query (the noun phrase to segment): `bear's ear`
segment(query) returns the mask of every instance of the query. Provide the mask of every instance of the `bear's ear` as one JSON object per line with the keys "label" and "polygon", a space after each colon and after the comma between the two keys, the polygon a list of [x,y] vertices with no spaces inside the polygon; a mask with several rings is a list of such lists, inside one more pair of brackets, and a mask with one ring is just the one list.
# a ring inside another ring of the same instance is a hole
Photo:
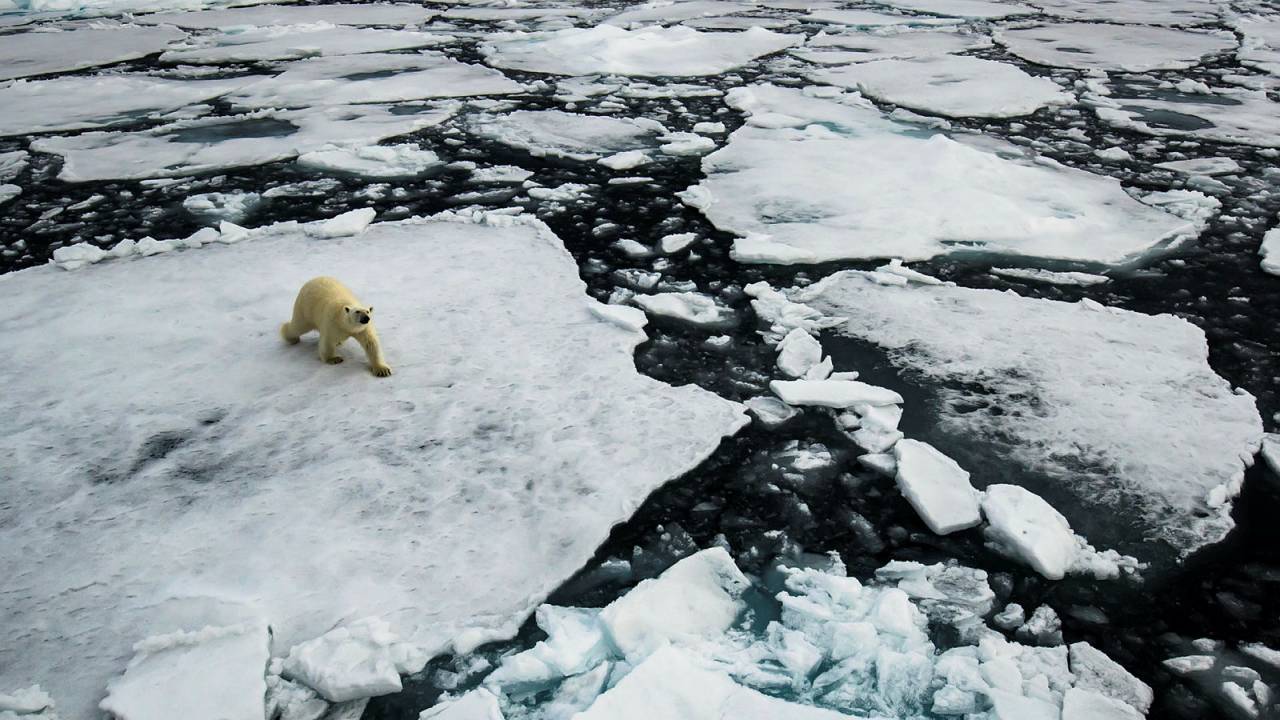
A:
{"label": "bear's ear", "polygon": [[344,312],[350,312],[351,308],[350,306],[344,306]]}
{"label": "bear's ear", "polygon": [[372,306],[368,306],[366,310],[367,314],[372,314],[374,309]]}

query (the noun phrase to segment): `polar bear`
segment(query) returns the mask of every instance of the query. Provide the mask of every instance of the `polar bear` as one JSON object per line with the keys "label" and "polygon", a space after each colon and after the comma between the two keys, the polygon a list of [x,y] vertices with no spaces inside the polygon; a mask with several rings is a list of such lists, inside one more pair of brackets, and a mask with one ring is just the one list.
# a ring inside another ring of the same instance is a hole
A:
{"label": "polar bear", "polygon": [[364,349],[372,372],[377,378],[392,375],[392,369],[386,364],[372,319],[373,308],[363,306],[349,289],[333,277],[317,277],[305,283],[300,290],[294,305],[292,320],[281,326],[281,335],[288,344],[297,344],[301,336],[313,330],[320,331],[319,358],[329,364],[341,363],[344,359],[337,353],[337,348],[347,339],[354,336]]}

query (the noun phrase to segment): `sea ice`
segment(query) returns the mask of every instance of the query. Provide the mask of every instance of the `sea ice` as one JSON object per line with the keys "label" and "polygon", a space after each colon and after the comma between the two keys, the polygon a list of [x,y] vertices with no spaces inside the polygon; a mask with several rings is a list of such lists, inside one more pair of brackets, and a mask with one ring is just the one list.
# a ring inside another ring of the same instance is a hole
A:
{"label": "sea ice", "polygon": [[6,183],[0,183],[0,205],[21,195],[22,189],[20,186]]}
{"label": "sea ice", "polygon": [[901,395],[891,390],[854,380],[793,380],[789,381],[775,380],[770,382],[770,389],[781,399],[789,405],[799,405],[838,408],[849,408],[860,405],[874,406],[900,404],[904,401]]}
{"label": "sea ice", "polygon": [[606,157],[600,158],[597,162],[601,165],[614,170],[628,170],[648,163],[651,161],[648,153],[641,150],[627,150]]}
{"label": "sea ice", "polygon": [[325,23],[315,25],[253,28],[248,30],[237,28],[218,34],[201,36],[185,45],[171,49],[161,55],[160,60],[167,63],[219,64],[301,59],[316,56],[347,55],[422,48],[450,42],[449,36],[400,30],[340,27]]}
{"label": "sea ice", "polygon": [[[1280,477],[1280,433],[1266,433],[1263,438],[1261,454],[1268,467],[1275,476]],[[1280,268],[1277,268],[1275,274],[1280,274]]]}
{"label": "sea ice", "polygon": [[834,34],[820,33],[810,38],[803,48],[793,49],[791,53],[806,60],[828,64],[844,64],[850,62],[866,62],[880,60],[917,58],[957,53],[991,46],[992,42],[986,35],[945,30],[917,30],[884,34],[862,31]]}
{"label": "sea ice", "polygon": [[1049,579],[1058,580],[1063,578],[1074,562],[1077,548],[1075,537],[1067,520],[1039,496],[1018,486],[998,484],[987,487],[982,501],[982,512],[988,523],[984,530],[987,542],[1002,553],[1024,562]]}
{"label": "sea ice", "polygon": [[1242,168],[1234,159],[1227,157],[1209,157],[1156,163],[1154,167],[1170,170],[1182,174],[1192,176],[1211,176],[1241,172]]}
{"label": "sea ice", "polygon": [[1076,679],[1076,687],[1094,692],[1125,703],[1144,715],[1149,711],[1154,699],[1154,694],[1151,687],[1133,675],[1105,654],[1086,642],[1077,642],[1070,645],[1070,668]]}
{"label": "sea ice", "polygon": [[320,636],[294,646],[283,661],[282,676],[311,688],[329,701],[336,703],[397,692],[402,689],[400,675],[419,672],[427,657],[413,658],[414,653],[401,646],[387,623],[375,617],[369,617],[338,627]]}
{"label": "sea ice", "polygon": [[28,165],[29,155],[25,150],[17,150],[16,151],[4,152],[0,153],[0,181],[4,181],[12,179],[16,177],[24,171]]}
{"label": "sea ice", "polygon": [[299,155],[297,162],[300,166],[321,171],[350,174],[373,178],[405,178],[419,176],[445,165],[434,152],[420,148],[417,144],[400,144],[391,146],[375,145],[360,147],[337,147],[320,149]]}
{"label": "sea ice", "polygon": [[1181,30],[1169,28],[1095,23],[1057,23],[1017,29],[996,31],[994,40],[1022,59],[1042,65],[1077,69],[1137,72],[1184,69],[1196,66],[1204,56],[1217,54],[1236,48],[1236,40],[1231,34]]}
{"label": "sea ice", "polygon": [[944,16],[970,19],[991,20],[1024,15],[1036,14],[1040,10],[1030,6],[1009,2],[996,2],[988,0],[875,0],[876,4],[894,7],[898,9]]}
{"label": "sea ice", "polygon": [[931,530],[938,534],[946,534],[978,525],[982,518],[979,508],[979,495],[969,482],[969,474],[953,460],[926,443],[907,439],[897,441],[893,448],[896,465],[896,481],[900,490]]}
{"label": "sea ice", "polygon": [[582,161],[596,160],[604,156],[614,156],[625,151],[655,146],[657,135],[665,134],[666,130],[659,122],[644,118],[632,118],[586,115],[554,110],[519,110],[502,115],[480,114],[469,118],[469,130],[479,136],[528,151],[535,156],[562,157]]}
{"label": "sea ice", "polygon": [[1060,285],[1081,286],[1089,286],[1106,283],[1111,280],[1108,276],[1089,273],[1070,271],[1061,272],[1032,268],[1008,268],[992,267],[991,273],[1000,276],[1020,280]]}
{"label": "sea ice", "polygon": [[[958,439],[985,438],[1010,460],[1062,481],[1062,488],[1088,507],[1122,507],[1126,521],[1136,522],[1149,539],[1162,539],[1184,554],[1221,538],[1233,525],[1229,508],[1262,437],[1261,421],[1252,396],[1235,391],[1207,365],[1207,343],[1202,330],[1172,315],[1149,316],[1085,301],[1074,303],[1020,297],[1014,293],[927,284],[892,285],[879,283],[873,273],[846,270],[787,296],[826,315],[847,317],[839,331],[887,349],[892,361],[940,383],[937,418],[941,430]],[[1090,536],[1116,531],[1105,523],[1093,522],[1086,527]]]}
{"label": "sea ice", "polygon": [[[997,141],[929,133],[917,125],[893,121],[857,95],[838,93],[828,98],[813,96],[817,91],[759,85],[731,90],[726,101],[749,115],[748,124],[733,133],[724,147],[703,158],[704,180],[680,195],[685,203],[702,210],[716,227],[745,237],[735,240],[733,256],[741,262],[812,263],[844,259],[891,257],[914,260],[947,253],[978,252],[1115,263],[1138,257],[1150,248],[1195,236],[1208,218],[1203,215],[1190,220],[1137,201],[1115,179],[1069,168]],[[1174,199],[1176,205],[1198,206],[1207,199],[1197,193]]]}
{"label": "sea ice", "polygon": [[814,71],[810,76],[816,81],[857,90],[876,100],[926,112],[954,117],[1011,117],[1029,114],[1045,106],[1072,104],[1075,98],[1050,79],[1030,75],[1011,64],[972,57],[942,54],[909,59],[891,59],[855,64],[840,68]]}
{"label": "sea ice", "polygon": [[809,22],[825,23],[862,28],[872,28],[890,26],[945,26],[961,24],[962,20],[955,18],[939,18],[881,12],[860,8],[845,9],[819,8],[810,12],[800,19]]}
{"label": "sea ice", "polygon": [[1280,147],[1280,107],[1262,91],[1234,89],[1217,89],[1209,96],[1195,95],[1152,98],[1146,92],[1124,93],[1118,92],[1108,95],[1089,93],[1083,96],[1084,102],[1092,107],[1099,118],[1110,125],[1156,136],[1179,136],[1196,137],[1212,141],[1243,144],[1274,148]]}
{"label": "sea ice", "polygon": [[255,209],[261,201],[261,197],[258,193],[246,192],[231,192],[225,193],[215,192],[190,196],[183,200],[183,208],[196,217],[208,222],[225,220],[234,223],[239,223]]}
{"label": "sea ice", "polygon": [[1280,77],[1280,18],[1270,17],[1247,16],[1239,19],[1233,23],[1234,28],[1244,37],[1243,41],[1237,53],[1237,57],[1241,64],[1249,66]]}
{"label": "sea ice", "polygon": [[1280,228],[1274,228],[1266,233],[1258,251],[1261,260],[1260,265],[1263,271],[1273,275],[1280,275]]}
{"label": "sea ice", "polygon": [[460,62],[437,52],[410,54],[375,53],[351,56],[319,57],[288,63],[280,74],[243,87],[228,97],[235,106],[248,108],[276,108],[357,103],[378,103],[410,100],[510,94],[521,90],[521,86],[493,69]]}
{"label": "sea ice", "polygon": [[724,0],[682,0],[678,2],[669,2],[664,0],[636,5],[603,21],[608,24],[626,28],[655,24],[668,25],[691,19],[734,14],[750,7],[741,3]]}
{"label": "sea ice", "polygon": [[442,702],[420,713],[418,720],[504,720],[497,697],[485,688],[478,688],[456,699]]}
{"label": "sea ice", "polygon": [[778,353],[776,362],[779,369],[789,376],[795,378],[801,378],[822,360],[822,348],[819,342],[812,335],[801,328],[794,328],[775,346]]}
{"label": "sea ice", "polygon": [[720,304],[710,297],[696,292],[667,292],[649,295],[643,294],[634,296],[634,302],[648,313],[668,317],[701,327],[715,329],[730,326],[734,323],[735,317],[731,309]]}
{"label": "sea ice", "polygon": [[61,155],[65,160],[58,178],[72,183],[97,180],[171,177],[290,159],[304,153],[334,145],[361,147],[398,135],[438,124],[452,117],[456,107],[451,105],[423,106],[418,114],[383,105],[357,105],[286,111],[261,111],[235,116],[185,120],[138,132],[91,132],[78,135],[37,139],[31,146],[33,150]]}
{"label": "sea ice", "polygon": [[[0,276],[0,292],[11,311],[0,323],[0,334],[14,341],[0,401],[0,449],[7,458],[0,518],[0,576],[5,577],[5,622],[0,625],[0,688],[42,683],[67,718],[89,718],[108,678],[121,672],[131,644],[147,634],[269,617],[277,649],[315,638],[350,617],[378,616],[408,645],[428,655],[511,635],[553,589],[585,563],[614,525],[629,516],[652,490],[697,464],[747,421],[742,407],[693,386],[672,387],[638,374],[632,352],[647,336],[595,317],[575,262],[548,228],[531,218],[471,213],[372,226],[359,238],[322,240],[293,222],[245,232],[238,243],[107,261],[69,273],[45,266]],[[357,349],[337,368],[317,361],[312,339],[290,348],[277,335],[302,281],[334,270],[378,310],[382,343],[397,374],[390,380],[372,379]],[[70,337],[93,345],[91,354],[59,351]],[[207,684],[205,672],[184,676]]]}
{"label": "sea ice", "polygon": [[720,74],[758,58],[803,42],[803,36],[782,34],[759,28],[752,28],[742,32],[703,32],[687,27],[647,27],[635,30],[627,30],[611,25],[600,25],[590,28],[572,28],[552,32],[498,36],[480,46],[487,63],[496,67],[569,76],[606,73],[619,75],[687,77]]}
{"label": "sea ice", "polygon": [[0,88],[0,136],[6,136],[103,127],[140,121],[151,115],[173,111],[188,105],[215,98],[262,78],[253,76],[221,80],[172,80],[139,75],[95,75],[63,77],[42,80],[16,81]]}
{"label": "sea ice", "polygon": [[[258,621],[232,626],[208,627],[192,632],[181,631],[145,638],[134,646],[135,654],[122,675],[110,682],[100,708],[112,717],[121,720],[171,720],[178,717],[193,720],[260,720],[265,716],[264,697],[266,692],[265,675],[269,652],[269,632],[264,622]],[[73,717],[79,717],[78,708],[72,707]]]}
{"label": "sea ice", "polygon": [[194,12],[168,12],[137,16],[137,22],[151,24],[164,24],[190,29],[215,29],[244,27],[305,25],[323,22],[336,25],[367,26],[400,26],[420,24],[432,18],[436,13],[420,5],[405,3],[396,4],[384,3],[335,4],[310,5],[272,4],[244,7],[205,10]]}
{"label": "sea ice", "polygon": [[1197,25],[1216,22],[1221,5],[1214,0],[1127,0],[1120,2],[1113,0],[1036,0],[1035,5],[1051,15],[1076,20],[1097,21],[1107,23],[1126,23],[1142,25]]}
{"label": "sea ice", "polygon": [[96,23],[90,26],[82,26],[64,30],[47,27],[41,30],[6,34],[0,44],[0,80],[84,69],[139,58],[159,52],[171,43],[186,36],[184,32],[171,27],[144,27],[129,25]]}

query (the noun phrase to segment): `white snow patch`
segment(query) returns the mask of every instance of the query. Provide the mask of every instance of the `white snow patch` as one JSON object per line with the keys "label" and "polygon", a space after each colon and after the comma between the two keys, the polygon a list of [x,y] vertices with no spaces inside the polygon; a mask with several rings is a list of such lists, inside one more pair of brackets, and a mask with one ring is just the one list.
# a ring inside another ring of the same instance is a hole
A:
{"label": "white snow patch", "polygon": [[[149,633],[269,617],[278,648],[315,638],[349,617],[379,616],[402,640],[427,654],[511,635],[553,589],[585,563],[615,523],[627,518],[651,491],[699,462],[747,421],[742,407],[692,386],[674,388],[638,374],[632,352],[646,335],[595,318],[575,261],[545,225],[523,216],[467,214],[370,226],[362,237],[318,241],[293,222],[246,232],[239,243],[104,262],[67,275],[47,266],[0,276],[0,294],[11,311],[0,323],[0,333],[13,341],[0,402],[0,449],[9,459],[1,493],[12,502],[0,506],[0,576],[6,577],[6,624],[0,628],[0,687],[46,686],[65,717],[89,717],[108,677],[118,673],[133,641]],[[312,340],[291,348],[277,334],[303,281],[336,269],[363,300],[377,306],[383,347],[397,374],[386,380],[371,377],[357,348],[344,350],[350,361],[336,368],[317,361]],[[94,351],[61,352],[70,337]],[[204,672],[183,677],[212,689]]]}

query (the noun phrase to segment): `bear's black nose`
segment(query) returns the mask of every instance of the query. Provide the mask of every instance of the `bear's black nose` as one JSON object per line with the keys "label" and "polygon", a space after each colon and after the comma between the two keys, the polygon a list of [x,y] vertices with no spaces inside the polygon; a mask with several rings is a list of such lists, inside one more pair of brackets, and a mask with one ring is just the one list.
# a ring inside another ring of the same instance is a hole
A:
{"label": "bear's black nose", "polygon": [[362,316],[360,319],[361,324],[368,324],[369,320],[370,319],[366,316]]}

